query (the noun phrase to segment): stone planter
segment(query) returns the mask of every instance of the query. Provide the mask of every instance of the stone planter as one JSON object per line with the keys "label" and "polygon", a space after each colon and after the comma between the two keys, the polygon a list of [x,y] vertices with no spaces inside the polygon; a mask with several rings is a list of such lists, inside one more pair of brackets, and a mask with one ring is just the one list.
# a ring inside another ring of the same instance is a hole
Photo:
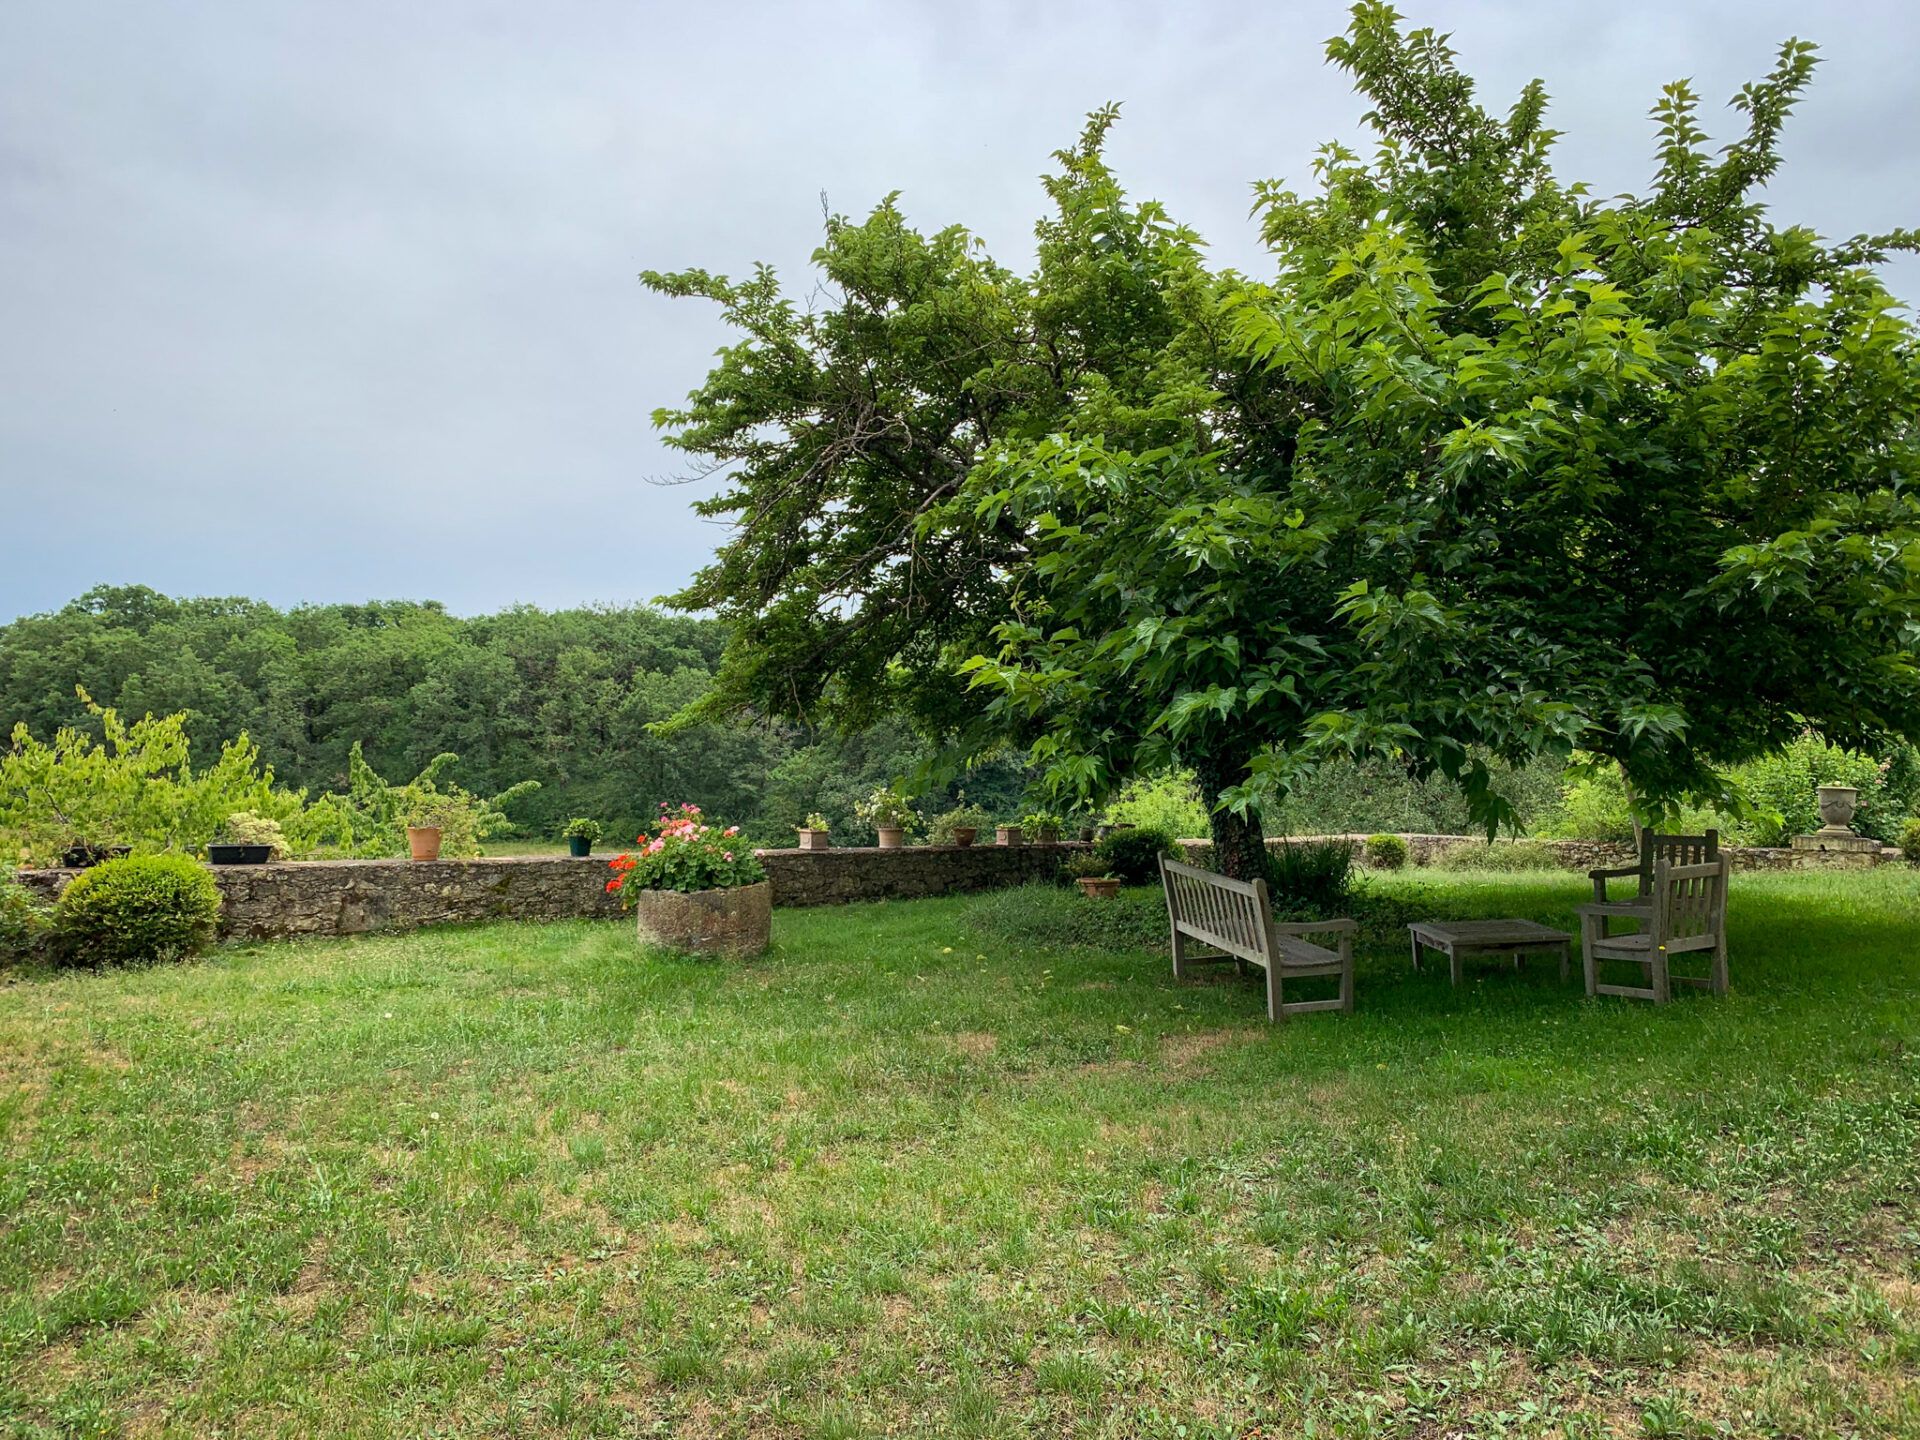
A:
{"label": "stone planter", "polygon": [[1035,830],[1031,838],[1031,843],[1038,845],[1052,845],[1060,842],[1060,832],[1055,828],[1046,827]]}
{"label": "stone planter", "polygon": [[765,881],[752,885],[699,891],[637,890],[632,894],[640,943],[691,954],[718,954],[738,959],[759,954],[769,945],[772,895],[771,883]]}
{"label": "stone planter", "polygon": [[422,862],[438,860],[442,844],[442,830],[438,827],[416,827],[408,826],[407,834],[410,856],[412,860]]}
{"label": "stone planter", "polygon": [[971,847],[976,841],[978,833],[977,827],[956,827],[952,833],[952,844],[962,848]]}
{"label": "stone planter", "polygon": [[1017,846],[1023,844],[1022,829],[1019,825],[996,826],[996,844],[1004,846]]}
{"label": "stone planter", "polygon": [[819,830],[801,827],[797,831],[799,848],[803,850],[826,850],[831,848],[830,832],[823,830]]}
{"label": "stone planter", "polygon": [[1858,791],[1856,787],[1834,786],[1821,786],[1817,789],[1819,814],[1823,824],[1821,834],[1851,834],[1851,822],[1856,812]]}
{"label": "stone planter", "polygon": [[1120,882],[1117,877],[1078,877],[1076,881],[1083,894],[1090,899],[1113,899],[1117,894]]}
{"label": "stone planter", "polygon": [[895,849],[904,846],[905,827],[883,827],[876,827],[878,846],[882,849]]}

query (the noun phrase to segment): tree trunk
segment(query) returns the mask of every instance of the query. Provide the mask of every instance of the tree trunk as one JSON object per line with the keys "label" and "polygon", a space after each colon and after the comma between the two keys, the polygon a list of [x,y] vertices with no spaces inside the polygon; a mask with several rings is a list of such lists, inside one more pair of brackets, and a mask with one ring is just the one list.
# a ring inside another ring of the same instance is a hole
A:
{"label": "tree trunk", "polygon": [[1228,877],[1245,881],[1266,878],[1267,857],[1263,829],[1257,815],[1243,815],[1217,808],[1220,793],[1244,779],[1244,768],[1210,758],[1195,763],[1196,780],[1208,810],[1215,869]]}

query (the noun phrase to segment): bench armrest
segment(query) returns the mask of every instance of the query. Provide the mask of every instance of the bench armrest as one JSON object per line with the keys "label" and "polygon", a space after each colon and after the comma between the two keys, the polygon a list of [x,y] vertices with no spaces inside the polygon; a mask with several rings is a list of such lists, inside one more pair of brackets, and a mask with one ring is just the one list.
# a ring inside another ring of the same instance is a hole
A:
{"label": "bench armrest", "polygon": [[1641,873],[1637,866],[1616,868],[1601,868],[1593,869],[1588,872],[1588,879],[1599,880],[1636,876]]}
{"label": "bench armrest", "polygon": [[1273,927],[1275,935],[1307,935],[1317,933],[1351,933],[1358,930],[1357,922],[1349,917],[1322,921],[1275,923]]}

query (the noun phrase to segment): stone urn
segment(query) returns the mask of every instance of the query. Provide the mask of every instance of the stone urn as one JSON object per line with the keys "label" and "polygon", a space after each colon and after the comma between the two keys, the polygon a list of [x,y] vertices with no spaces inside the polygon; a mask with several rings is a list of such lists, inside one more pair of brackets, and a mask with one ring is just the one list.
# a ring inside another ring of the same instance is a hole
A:
{"label": "stone urn", "polygon": [[1856,787],[1838,786],[1819,786],[1818,791],[1818,809],[1823,825],[1820,833],[1824,835],[1852,835],[1851,822],[1856,812],[1858,791]]}
{"label": "stone urn", "polygon": [[770,943],[771,883],[764,881],[751,885],[686,892],[645,888],[631,892],[639,940],[644,945],[692,954],[715,954],[737,959],[761,954]]}

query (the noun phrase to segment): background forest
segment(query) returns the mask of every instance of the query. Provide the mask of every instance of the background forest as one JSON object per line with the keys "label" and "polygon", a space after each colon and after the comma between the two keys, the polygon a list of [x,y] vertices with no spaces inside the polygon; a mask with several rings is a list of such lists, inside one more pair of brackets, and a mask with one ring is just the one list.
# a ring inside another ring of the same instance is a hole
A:
{"label": "background forest", "polygon": [[[904,725],[884,724],[852,736],[811,733],[785,723],[703,723],[660,736],[650,728],[706,693],[726,637],[721,623],[637,606],[545,611],[525,606],[465,619],[430,601],[301,606],[286,610],[243,598],[172,599],[145,587],[96,587],[58,611],[0,624],[0,734],[21,722],[41,741],[65,725],[99,736],[100,724],[75,687],[128,719],[184,712],[196,765],[212,764],[224,743],[246,733],[279,785],[319,794],[348,788],[352,746],[386,779],[403,783],[448,751],[459,757],[447,777],[478,795],[498,795],[529,779],[540,784],[507,807],[514,835],[551,840],[571,815],[602,820],[616,844],[645,825],[660,803],[690,801],[742,827],[759,844],[792,844],[791,831],[812,811],[829,817],[837,843],[871,843],[854,805],[877,786],[912,772],[925,751]],[[1815,826],[1813,786],[1828,781],[1862,788],[1861,830],[1894,839],[1920,788],[1920,766],[1909,748],[1878,757],[1850,754],[1810,736],[1736,774],[1758,807],[1748,818],[1689,813],[1682,823],[1719,824],[1735,839],[1764,844]],[[1327,765],[1265,815],[1273,832],[1467,831],[1467,804],[1444,778],[1414,779],[1388,761]],[[1497,767],[1497,783],[1534,834],[1619,838],[1630,832],[1625,791],[1605,768],[1587,775],[1546,759],[1520,770]],[[996,757],[916,799],[925,818],[964,798],[999,819],[1018,819],[1031,777],[1017,757]],[[1182,835],[1206,834],[1206,815],[1184,775],[1136,780],[1109,809],[1109,818],[1164,825]]]}

